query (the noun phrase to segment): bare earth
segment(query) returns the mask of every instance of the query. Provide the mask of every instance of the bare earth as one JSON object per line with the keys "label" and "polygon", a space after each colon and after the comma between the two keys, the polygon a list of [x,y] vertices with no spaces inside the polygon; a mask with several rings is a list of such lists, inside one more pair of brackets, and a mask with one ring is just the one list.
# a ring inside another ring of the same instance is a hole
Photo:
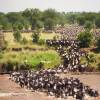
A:
{"label": "bare earth", "polygon": [[[24,88],[20,88],[19,84],[14,82],[14,81],[9,80],[9,75],[5,74],[6,75],[0,75],[0,89],[1,87],[0,92],[0,100],[48,100],[46,99],[51,100],[65,100],[61,98],[54,98],[54,96],[51,97],[51,96],[48,97],[45,93],[39,92],[33,92],[30,90],[28,90]],[[84,85],[88,85],[94,90],[98,90],[99,94],[100,94],[100,75],[83,75],[85,74],[81,75],[75,75],[61,74],[60,77],[66,77],[71,78],[69,77],[79,78],[81,81],[82,83],[83,81]],[[90,98],[85,100],[100,100],[100,97],[99,95],[99,98]],[[66,100],[77,100],[71,97]]]}

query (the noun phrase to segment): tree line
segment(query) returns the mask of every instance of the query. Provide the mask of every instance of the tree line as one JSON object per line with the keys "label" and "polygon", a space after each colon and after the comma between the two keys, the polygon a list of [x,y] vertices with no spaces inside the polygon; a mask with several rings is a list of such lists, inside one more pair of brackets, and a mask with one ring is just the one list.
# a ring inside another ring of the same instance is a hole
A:
{"label": "tree line", "polygon": [[12,30],[16,31],[17,29],[21,30],[26,29],[24,30],[28,30],[30,26],[31,28],[31,30],[35,30],[36,28],[40,28],[39,29],[43,27],[47,30],[51,30],[54,29],[54,28],[57,24],[62,25],[63,28],[64,24],[68,23],[69,24],[73,24],[78,23],[79,25],[83,25],[87,28],[92,29],[94,24],[98,27],[100,27],[100,12],[96,13],[97,12],[67,12],[69,13],[62,12],[58,12],[54,9],[50,8],[43,11],[41,11],[37,8],[32,8],[28,9],[28,8],[23,11],[21,12],[9,12],[6,14],[2,12],[0,12],[0,25],[2,25],[2,30]]}

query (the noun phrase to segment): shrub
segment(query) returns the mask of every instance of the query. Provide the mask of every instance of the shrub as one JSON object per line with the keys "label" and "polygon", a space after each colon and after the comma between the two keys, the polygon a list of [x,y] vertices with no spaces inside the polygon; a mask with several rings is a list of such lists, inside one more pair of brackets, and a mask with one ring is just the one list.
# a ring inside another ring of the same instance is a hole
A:
{"label": "shrub", "polygon": [[38,29],[39,27],[39,29],[43,27],[43,22],[39,21],[38,20],[36,25]]}
{"label": "shrub", "polygon": [[15,69],[13,68],[14,64],[13,61],[9,60],[8,59],[7,64],[6,70],[9,71],[13,71]]}
{"label": "shrub", "polygon": [[39,39],[38,42],[39,45],[44,45],[46,43],[45,40],[46,39]]}
{"label": "shrub", "polygon": [[13,33],[13,34],[15,41],[20,42],[21,36],[22,38],[20,31],[18,30]]}
{"label": "shrub", "polygon": [[33,42],[37,43],[40,37],[39,33],[36,33],[35,30],[31,36],[33,38]]}
{"label": "shrub", "polygon": [[0,59],[4,58],[4,57],[0,52]]}
{"label": "shrub", "polygon": [[55,36],[53,36],[53,40],[56,41],[57,41],[57,37]]}
{"label": "shrub", "polygon": [[28,41],[25,37],[21,40],[21,44],[25,44],[29,42]]}
{"label": "shrub", "polygon": [[52,18],[47,18],[44,23],[44,26],[46,30],[53,30],[51,29],[55,27],[55,20],[51,19]]}
{"label": "shrub", "polygon": [[4,43],[5,44],[3,48],[1,49],[3,50],[7,49],[8,43],[9,42],[5,40]]}
{"label": "shrub", "polygon": [[83,32],[80,32],[80,33],[77,38],[77,40],[81,41],[80,46],[81,47],[88,47],[92,44],[93,36],[93,35],[88,29]]}
{"label": "shrub", "polygon": [[85,28],[88,28],[89,30],[93,28],[93,23],[92,22],[87,20],[86,22],[85,20]]}
{"label": "shrub", "polygon": [[90,62],[94,62],[94,58],[92,58],[94,57],[90,58]]}

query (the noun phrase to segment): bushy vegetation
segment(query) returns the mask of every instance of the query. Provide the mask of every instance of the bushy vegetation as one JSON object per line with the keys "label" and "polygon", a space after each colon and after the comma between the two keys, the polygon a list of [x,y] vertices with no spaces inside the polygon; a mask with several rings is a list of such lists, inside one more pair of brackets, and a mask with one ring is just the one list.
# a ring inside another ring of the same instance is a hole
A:
{"label": "bushy vegetation", "polygon": [[20,42],[21,38],[22,38],[21,34],[19,30],[18,30],[13,33],[13,34],[15,41]]}
{"label": "bushy vegetation", "polygon": [[39,39],[38,41],[38,45],[45,45],[46,44],[45,39]]}
{"label": "bushy vegetation", "polygon": [[36,34],[35,30],[31,36],[33,39],[33,43],[37,43],[40,37],[40,34],[37,32]]}
{"label": "bushy vegetation", "polygon": [[[2,59],[2,64],[5,64],[5,70],[9,71],[10,70],[15,70],[17,65],[18,69],[25,70],[30,69],[28,68],[35,69],[39,69],[40,67],[40,61],[47,61],[43,64],[44,68],[49,67],[53,67],[59,65],[59,64],[61,60],[61,58],[57,52],[52,50],[46,51],[34,51],[36,52],[32,51],[26,50],[25,51],[15,52],[9,51],[11,52],[6,52],[6,53],[1,55],[3,56]],[[27,61],[28,59],[27,63],[24,63],[26,59]]]}
{"label": "bushy vegetation", "polygon": [[80,33],[77,38],[77,40],[81,41],[80,46],[81,47],[87,47],[91,46],[93,37],[93,35],[88,29],[83,32],[80,32]]}
{"label": "bushy vegetation", "polygon": [[21,39],[21,44],[25,44],[29,42],[28,41],[24,36],[22,40]]}
{"label": "bushy vegetation", "polygon": [[85,28],[88,28],[89,30],[93,28],[93,23],[90,21],[86,20],[85,23]]}

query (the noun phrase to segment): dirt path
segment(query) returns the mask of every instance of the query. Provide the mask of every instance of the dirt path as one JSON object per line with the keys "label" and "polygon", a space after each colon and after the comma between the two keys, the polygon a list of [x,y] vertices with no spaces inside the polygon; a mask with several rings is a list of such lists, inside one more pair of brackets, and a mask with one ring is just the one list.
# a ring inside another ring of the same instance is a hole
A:
{"label": "dirt path", "polygon": [[[24,88],[20,88],[19,84],[14,82],[14,81],[9,80],[9,75],[5,74],[6,75],[0,75],[0,89],[1,87],[0,92],[0,100],[63,100],[65,99],[57,98],[59,99],[55,98],[53,97],[55,96],[50,97],[52,96],[48,97],[45,93],[39,92],[33,92],[30,90],[28,90]],[[72,77],[79,78],[85,85],[89,85],[92,89],[97,90],[98,90],[98,91],[100,95],[100,75],[75,75],[61,74],[60,77],[68,77],[68,78]],[[90,98],[85,100],[100,100],[100,98],[94,99],[95,98]],[[70,97],[67,99],[65,100],[77,100],[72,98],[72,97]]]}

